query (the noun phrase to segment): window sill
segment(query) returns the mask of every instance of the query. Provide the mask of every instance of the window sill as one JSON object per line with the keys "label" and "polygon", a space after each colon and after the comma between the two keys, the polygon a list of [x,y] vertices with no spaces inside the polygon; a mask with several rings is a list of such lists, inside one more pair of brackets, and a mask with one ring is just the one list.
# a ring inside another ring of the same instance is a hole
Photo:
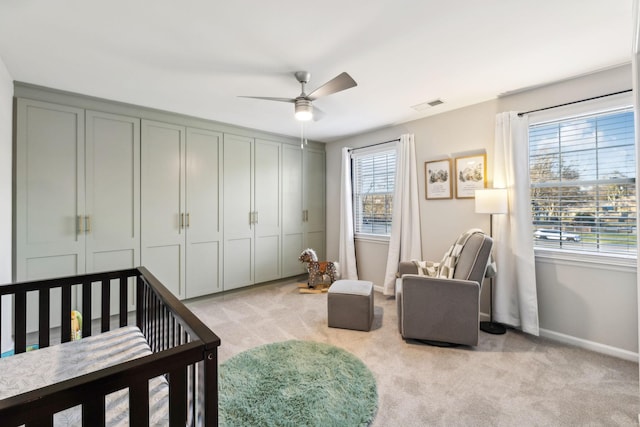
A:
{"label": "window sill", "polygon": [[383,244],[388,244],[389,240],[390,240],[390,236],[383,235],[363,234],[358,234],[353,238],[357,241],[376,243]]}
{"label": "window sill", "polygon": [[534,248],[536,261],[548,263],[554,263],[584,267],[590,267],[620,271],[636,272],[637,268],[637,260],[636,256],[630,255],[622,255],[603,254],[579,252],[564,250],[556,250],[545,248]]}

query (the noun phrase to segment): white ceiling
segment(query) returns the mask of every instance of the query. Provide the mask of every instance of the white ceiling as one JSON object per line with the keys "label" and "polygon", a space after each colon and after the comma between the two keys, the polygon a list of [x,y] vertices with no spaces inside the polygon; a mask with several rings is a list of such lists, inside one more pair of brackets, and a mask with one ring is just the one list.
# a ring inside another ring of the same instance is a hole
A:
{"label": "white ceiling", "polygon": [[[1,0],[0,5],[0,55],[14,80],[200,117],[286,135],[300,135],[300,125],[293,117],[293,104],[238,98],[238,95],[296,97],[301,90],[292,72],[305,69],[313,74],[307,89],[312,90],[345,70],[359,83],[357,87],[318,100],[314,104],[327,114],[322,120],[305,125],[306,137],[324,142],[491,99],[503,94],[630,62],[632,45],[632,0],[450,0],[446,1],[394,0],[325,0],[312,3],[304,0],[162,0],[156,1],[124,0],[97,1],[77,0]],[[439,98],[446,103],[419,113],[410,107]]]}

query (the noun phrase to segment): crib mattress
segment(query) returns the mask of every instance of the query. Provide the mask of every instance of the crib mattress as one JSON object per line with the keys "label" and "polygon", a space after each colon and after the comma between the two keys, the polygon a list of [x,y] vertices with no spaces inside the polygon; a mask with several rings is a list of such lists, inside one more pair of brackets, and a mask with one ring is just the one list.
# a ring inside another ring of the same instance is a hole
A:
{"label": "crib mattress", "polygon": [[[0,400],[76,377],[134,359],[153,354],[139,328],[132,326],[128,326],[101,334],[74,341],[0,359]],[[150,425],[168,425],[168,384],[163,376],[149,380],[150,410]],[[106,396],[105,409],[107,426],[128,426],[128,391],[124,389]],[[81,407],[77,406],[55,414],[54,419],[54,426],[81,426]]]}

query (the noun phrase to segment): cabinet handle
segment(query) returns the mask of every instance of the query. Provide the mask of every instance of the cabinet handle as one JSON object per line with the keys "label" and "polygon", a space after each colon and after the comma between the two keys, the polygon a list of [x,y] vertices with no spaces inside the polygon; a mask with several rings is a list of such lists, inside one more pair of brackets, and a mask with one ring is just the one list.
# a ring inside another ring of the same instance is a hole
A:
{"label": "cabinet handle", "polygon": [[187,213],[186,216],[186,227],[189,228],[190,226],[190,213]]}
{"label": "cabinet handle", "polygon": [[249,225],[253,225],[253,212],[249,212]]}
{"label": "cabinet handle", "polygon": [[83,234],[84,232],[83,217],[79,215],[78,215],[76,219],[76,226],[77,234]]}
{"label": "cabinet handle", "polygon": [[305,222],[306,221],[305,216],[305,212],[307,211],[303,210],[302,213],[302,222]]}
{"label": "cabinet handle", "polygon": [[254,224],[258,224],[258,212],[256,212],[258,211],[254,212]]}
{"label": "cabinet handle", "polygon": [[184,227],[184,213],[180,213],[179,222],[179,229],[183,229]]}
{"label": "cabinet handle", "polygon": [[85,231],[86,233],[90,233],[91,231],[91,217],[87,215],[86,217],[85,215]]}

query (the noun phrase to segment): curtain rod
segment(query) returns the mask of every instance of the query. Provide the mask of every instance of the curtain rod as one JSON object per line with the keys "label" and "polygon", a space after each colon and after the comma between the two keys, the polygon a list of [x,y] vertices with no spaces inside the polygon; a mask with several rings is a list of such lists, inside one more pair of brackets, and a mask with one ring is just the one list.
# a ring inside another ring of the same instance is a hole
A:
{"label": "curtain rod", "polygon": [[355,148],[351,149],[348,149],[349,152],[358,151],[356,150],[364,149],[376,146],[400,141],[399,137],[398,139],[391,140],[383,142],[373,144],[365,146]]}
{"label": "curtain rod", "polygon": [[593,100],[616,95],[624,93],[631,92],[633,89],[629,89],[602,95],[593,97],[575,101],[565,103],[557,105],[532,110],[520,113],[518,113],[519,118],[524,115],[532,113],[546,110],[561,107],[579,103]]}

